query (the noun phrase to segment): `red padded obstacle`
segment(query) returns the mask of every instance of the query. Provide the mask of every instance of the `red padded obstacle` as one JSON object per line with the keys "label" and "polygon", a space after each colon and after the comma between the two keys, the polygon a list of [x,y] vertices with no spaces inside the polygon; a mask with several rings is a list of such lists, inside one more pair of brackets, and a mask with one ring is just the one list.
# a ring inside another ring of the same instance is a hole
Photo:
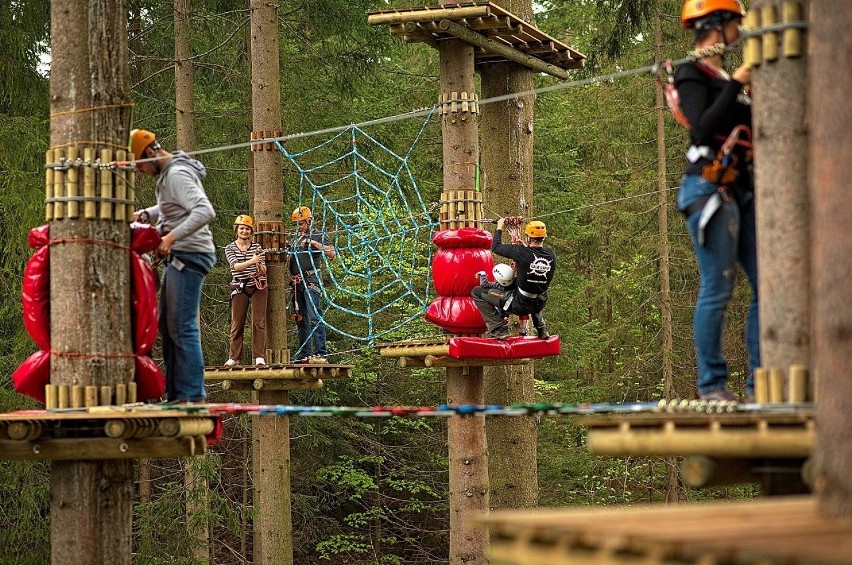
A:
{"label": "red padded obstacle", "polygon": [[493,260],[490,250],[465,248],[463,249],[441,249],[434,254],[432,262],[432,276],[437,295],[447,297],[468,297],[474,287],[480,285],[476,273],[480,271],[491,273],[493,266]]}
{"label": "red padded obstacle", "polygon": [[497,340],[484,338],[466,337],[457,337],[450,339],[449,356],[458,359],[512,359],[535,358],[559,355],[561,347],[559,336],[554,335],[545,340],[541,340],[536,337],[511,337],[504,340]]}

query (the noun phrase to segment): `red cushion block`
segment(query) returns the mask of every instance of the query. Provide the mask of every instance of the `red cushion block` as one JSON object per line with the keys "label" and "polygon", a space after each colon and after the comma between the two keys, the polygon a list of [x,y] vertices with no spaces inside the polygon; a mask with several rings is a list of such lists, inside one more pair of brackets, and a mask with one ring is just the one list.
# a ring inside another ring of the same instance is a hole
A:
{"label": "red cushion block", "polygon": [[505,340],[498,340],[482,338],[464,337],[458,337],[450,339],[449,356],[458,359],[513,359],[534,358],[559,355],[561,347],[559,336],[554,335],[546,340],[541,340],[536,337],[512,337]]}

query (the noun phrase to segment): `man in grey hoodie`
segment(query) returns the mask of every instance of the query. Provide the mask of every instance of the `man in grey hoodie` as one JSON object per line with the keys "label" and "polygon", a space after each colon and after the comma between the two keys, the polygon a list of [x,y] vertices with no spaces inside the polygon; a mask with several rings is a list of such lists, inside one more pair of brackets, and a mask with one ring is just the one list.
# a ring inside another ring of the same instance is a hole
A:
{"label": "man in grey hoodie", "polygon": [[197,318],[199,311],[202,284],[215,262],[215,248],[208,224],[216,215],[201,183],[207,174],[203,164],[180,151],[168,152],[163,149],[151,131],[136,129],[131,132],[131,150],[135,156],[137,169],[142,175],[157,178],[156,193],[157,205],[134,212],[134,219],[141,222],[156,222],[162,240],[156,251],[167,263],[162,282],[159,306],[159,325],[163,343],[163,354],[166,366],[167,402],[200,402],[206,398],[204,383],[204,361]]}

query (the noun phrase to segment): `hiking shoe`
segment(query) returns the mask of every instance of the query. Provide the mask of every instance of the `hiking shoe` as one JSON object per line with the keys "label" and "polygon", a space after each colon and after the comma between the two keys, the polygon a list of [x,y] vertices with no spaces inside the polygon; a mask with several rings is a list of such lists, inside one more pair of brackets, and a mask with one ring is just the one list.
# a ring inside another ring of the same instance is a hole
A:
{"label": "hiking shoe", "polygon": [[537,335],[540,340],[545,340],[550,339],[551,335],[548,331],[545,326],[540,326],[542,327],[537,328]]}
{"label": "hiking shoe", "polygon": [[727,387],[723,387],[706,393],[699,393],[699,399],[706,401],[737,401],[737,399],[730,391]]}
{"label": "hiking shoe", "polygon": [[484,333],[482,337],[491,339],[502,340],[510,336],[510,331],[508,327],[504,325],[500,325]]}
{"label": "hiking shoe", "polygon": [[255,360],[255,365],[266,365],[266,362],[264,358],[262,357],[257,357]]}
{"label": "hiking shoe", "polygon": [[224,364],[225,367],[232,367],[239,364],[240,363],[236,360],[232,359],[228,359]]}

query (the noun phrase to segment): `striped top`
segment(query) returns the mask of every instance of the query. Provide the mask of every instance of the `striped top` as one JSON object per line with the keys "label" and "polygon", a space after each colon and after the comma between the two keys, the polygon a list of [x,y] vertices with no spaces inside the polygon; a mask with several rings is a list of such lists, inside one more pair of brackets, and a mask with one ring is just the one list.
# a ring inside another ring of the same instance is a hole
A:
{"label": "striped top", "polygon": [[[237,283],[245,282],[251,285],[255,284],[251,277],[256,276],[258,264],[254,264],[250,265],[241,271],[235,271],[234,266],[238,263],[242,263],[250,259],[263,250],[259,243],[253,242],[244,253],[234,242],[230,242],[224,249],[226,259],[231,269],[232,278],[232,282]],[[265,281],[266,277],[261,275],[260,280]]]}

